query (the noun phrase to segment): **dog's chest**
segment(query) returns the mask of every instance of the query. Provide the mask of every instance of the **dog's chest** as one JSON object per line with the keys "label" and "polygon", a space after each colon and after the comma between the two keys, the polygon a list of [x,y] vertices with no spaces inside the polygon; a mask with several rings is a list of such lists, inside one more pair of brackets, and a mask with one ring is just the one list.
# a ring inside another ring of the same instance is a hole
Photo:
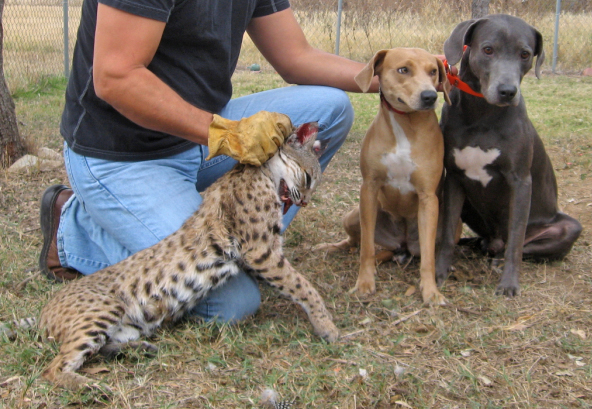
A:
{"label": "dog's chest", "polygon": [[396,138],[396,145],[394,149],[383,154],[381,158],[381,162],[387,169],[387,183],[392,187],[399,190],[403,194],[415,191],[415,189],[411,182],[411,176],[417,167],[411,156],[411,145],[404,131],[391,113],[390,115],[392,130]]}
{"label": "dog's chest", "polygon": [[495,148],[484,150],[479,147],[474,147],[468,146],[462,149],[454,148],[452,152],[456,166],[460,169],[464,171],[466,177],[481,183],[485,187],[487,186],[493,177],[486,171],[486,166],[490,165],[498,158],[501,153],[499,149]]}

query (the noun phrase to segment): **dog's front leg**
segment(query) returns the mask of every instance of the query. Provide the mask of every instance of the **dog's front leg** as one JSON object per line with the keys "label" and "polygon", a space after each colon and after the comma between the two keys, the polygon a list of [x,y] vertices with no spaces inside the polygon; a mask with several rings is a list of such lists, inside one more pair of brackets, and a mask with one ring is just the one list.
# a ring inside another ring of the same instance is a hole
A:
{"label": "dog's front leg", "polygon": [[460,222],[461,214],[465,198],[465,194],[462,187],[457,179],[450,173],[445,178],[444,182],[442,210],[440,216],[441,238],[437,246],[436,269],[436,277],[438,286],[442,286],[449,274],[449,270],[452,263],[456,241],[456,232]]}
{"label": "dog's front leg", "polygon": [[367,295],[375,292],[376,290],[374,274],[376,270],[375,249],[374,241],[375,237],[375,226],[377,217],[378,205],[378,183],[374,180],[364,180],[361,187],[360,194],[360,223],[361,233],[360,266],[358,278],[355,286],[350,292],[356,291],[361,295]]}
{"label": "dog's front leg", "polygon": [[438,291],[435,278],[435,245],[437,232],[438,218],[438,209],[439,205],[437,196],[434,191],[426,192],[418,192],[419,197],[418,220],[418,226],[421,257],[420,272],[420,286],[424,303],[436,305],[444,305],[446,302],[445,297]]}
{"label": "dog's front leg", "polygon": [[510,187],[510,196],[508,226],[508,235],[505,253],[505,263],[501,279],[496,291],[497,295],[515,296],[519,294],[519,275],[522,258],[525,235],[529,217],[532,189],[532,182],[530,174],[523,177],[517,175],[513,170],[504,175]]}

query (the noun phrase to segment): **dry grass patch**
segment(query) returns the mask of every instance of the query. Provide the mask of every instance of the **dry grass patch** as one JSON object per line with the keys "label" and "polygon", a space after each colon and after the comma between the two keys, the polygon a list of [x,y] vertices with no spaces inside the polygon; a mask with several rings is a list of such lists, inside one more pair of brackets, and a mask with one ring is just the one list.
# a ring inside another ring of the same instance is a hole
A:
{"label": "dry grass patch", "polygon": [[[563,209],[583,222],[585,231],[566,260],[547,264],[523,263],[522,295],[511,300],[493,295],[499,276],[482,256],[458,250],[455,276],[448,280],[442,291],[451,303],[443,308],[423,307],[420,294],[409,289],[419,283],[418,263],[401,266],[390,262],[378,266],[376,295],[362,299],[348,293],[357,277],[358,254],[345,252],[328,256],[310,251],[314,244],[344,238],[340,219],[357,201],[361,179],[357,165],[360,140],[377,107],[377,95],[351,95],[358,116],[352,133],[326,173],[322,187],[286,233],[286,254],[296,268],[305,274],[321,292],[343,335],[339,342],[328,345],[313,335],[305,314],[291,302],[264,287],[262,308],[254,317],[235,327],[189,322],[159,331],[153,342],[161,348],[154,358],[131,352],[109,362],[97,358],[86,364],[87,375],[112,388],[113,393],[74,393],[54,388],[39,377],[42,369],[56,353],[56,346],[42,341],[36,331],[20,331],[16,341],[0,340],[0,407],[21,408],[39,407],[144,408],[260,408],[259,397],[264,388],[274,388],[283,399],[295,400],[294,408],[572,408],[592,407],[592,236],[590,158],[589,114],[592,80],[575,77],[545,77],[540,83],[528,77],[523,88],[531,114],[546,143],[556,169]],[[20,288],[22,280],[33,276],[41,243],[38,222],[38,200],[46,185],[67,181],[63,171],[14,176],[3,174],[0,178],[0,320],[35,315],[58,286],[37,276]],[[60,146],[56,130],[58,120],[39,111],[33,116],[25,114],[50,96],[17,99],[20,115],[34,125],[38,144]],[[236,93],[244,94],[282,84],[276,75],[245,73],[236,74]]]}

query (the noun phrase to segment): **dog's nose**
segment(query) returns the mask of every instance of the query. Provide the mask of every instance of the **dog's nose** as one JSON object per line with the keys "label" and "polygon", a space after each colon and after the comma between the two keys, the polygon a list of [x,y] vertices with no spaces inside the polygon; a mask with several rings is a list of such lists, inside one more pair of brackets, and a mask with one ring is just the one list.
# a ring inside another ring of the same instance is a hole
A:
{"label": "dog's nose", "polygon": [[434,91],[422,91],[420,95],[421,100],[423,104],[423,105],[427,107],[432,105],[436,102],[437,98],[437,93]]}
{"label": "dog's nose", "polygon": [[507,102],[511,101],[516,95],[518,90],[516,86],[512,85],[501,84],[498,88],[498,92],[501,100]]}

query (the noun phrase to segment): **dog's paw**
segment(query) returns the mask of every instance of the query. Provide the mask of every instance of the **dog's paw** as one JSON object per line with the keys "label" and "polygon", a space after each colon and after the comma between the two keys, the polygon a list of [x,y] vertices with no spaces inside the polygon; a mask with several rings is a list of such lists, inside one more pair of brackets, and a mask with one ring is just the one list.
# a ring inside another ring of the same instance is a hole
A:
{"label": "dog's paw", "polygon": [[348,292],[351,294],[356,293],[361,296],[365,296],[370,295],[376,292],[375,280],[362,280],[358,279],[354,288],[353,288]]}
{"label": "dog's paw", "polygon": [[329,254],[332,253],[342,250],[346,250],[350,248],[349,240],[345,239],[340,242],[336,243],[322,243],[317,245],[312,248],[312,251],[315,252],[324,251]]}
{"label": "dog's paw", "polygon": [[422,296],[424,303],[424,304],[434,306],[445,305],[447,302],[446,298],[436,289],[432,289],[434,290],[430,290],[422,291]]}
{"label": "dog's paw", "polygon": [[495,294],[498,295],[506,296],[511,297],[518,296],[520,293],[520,288],[518,284],[517,283],[513,284],[509,284],[507,285],[502,282],[499,282],[501,283],[497,286]]}
{"label": "dog's paw", "polygon": [[448,278],[451,271],[449,270],[445,270],[442,272],[436,272],[436,279],[437,287],[442,287]]}

